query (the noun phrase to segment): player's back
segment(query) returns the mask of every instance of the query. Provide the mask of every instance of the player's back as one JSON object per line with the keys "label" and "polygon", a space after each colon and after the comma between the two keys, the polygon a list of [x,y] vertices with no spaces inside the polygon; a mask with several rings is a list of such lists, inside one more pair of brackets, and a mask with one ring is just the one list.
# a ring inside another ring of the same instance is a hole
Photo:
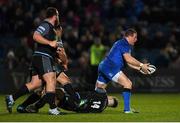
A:
{"label": "player's back", "polygon": [[80,93],[81,99],[86,99],[87,101],[88,102],[81,107],[76,110],[76,112],[92,113],[96,113],[101,112],[107,107],[108,102],[106,93],[98,93],[94,91],[90,91],[92,92],[84,92]]}

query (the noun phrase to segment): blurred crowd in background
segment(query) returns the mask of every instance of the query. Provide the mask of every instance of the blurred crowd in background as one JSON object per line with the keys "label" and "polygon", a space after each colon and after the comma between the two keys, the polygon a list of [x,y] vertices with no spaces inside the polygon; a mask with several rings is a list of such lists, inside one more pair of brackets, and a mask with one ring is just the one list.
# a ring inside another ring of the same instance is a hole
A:
{"label": "blurred crowd in background", "polygon": [[45,11],[47,7],[51,6],[55,7],[59,10],[61,25],[63,28],[63,34],[62,39],[64,43],[64,47],[67,53],[69,61],[69,69],[80,69],[82,77],[87,76],[95,81],[96,77],[94,75],[99,63],[104,57],[114,42],[123,36],[123,31],[129,27],[137,29],[138,35],[138,41],[135,45],[133,55],[142,62],[149,62],[160,68],[168,67],[175,68],[180,67],[180,57],[179,53],[180,49],[180,0],[0,0],[0,69],[7,68],[10,70],[25,70],[29,64],[33,52],[34,42],[32,38],[32,33],[45,17]]}

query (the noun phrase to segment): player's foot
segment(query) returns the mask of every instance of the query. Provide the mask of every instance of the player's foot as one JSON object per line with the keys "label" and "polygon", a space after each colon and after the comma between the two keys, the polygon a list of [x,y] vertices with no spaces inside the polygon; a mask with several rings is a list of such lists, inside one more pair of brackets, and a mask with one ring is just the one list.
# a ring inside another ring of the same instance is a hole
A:
{"label": "player's foot", "polygon": [[9,113],[12,113],[12,108],[14,104],[14,101],[12,95],[7,95],[5,98],[6,106]]}
{"label": "player's foot", "polygon": [[59,115],[64,114],[62,113],[57,109],[59,108],[55,108],[53,109],[49,109],[49,115]]}
{"label": "player's foot", "polygon": [[132,109],[128,111],[124,111],[125,114],[129,114],[138,113],[140,113],[134,109]]}
{"label": "player's foot", "polygon": [[21,105],[18,105],[17,110],[16,108],[17,112],[22,113],[28,113],[25,107]]}

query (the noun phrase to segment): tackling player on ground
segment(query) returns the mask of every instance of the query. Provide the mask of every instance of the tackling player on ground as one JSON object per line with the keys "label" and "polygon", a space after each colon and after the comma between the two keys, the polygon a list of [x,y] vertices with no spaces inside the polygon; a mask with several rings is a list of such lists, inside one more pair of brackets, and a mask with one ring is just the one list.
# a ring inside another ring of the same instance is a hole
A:
{"label": "tackling player on ground", "polygon": [[[58,57],[57,57],[60,62],[60,64],[56,64],[56,68],[57,82],[61,84],[64,87],[56,89],[56,101],[55,99],[56,104],[59,108],[63,108],[63,109],[71,111],[88,113],[93,112],[93,113],[102,112],[107,106],[112,107],[117,107],[118,103],[117,99],[113,97],[109,96],[108,96],[104,93],[98,93],[94,91],[90,92],[74,92],[76,97],[78,96],[79,97],[75,99],[72,95],[72,93],[69,93],[69,89],[68,89],[65,87],[68,83],[70,87],[71,82],[69,78],[64,72],[67,68],[67,59],[65,51],[63,47],[63,44],[61,40],[59,38],[58,41],[59,39]],[[17,111],[20,113],[33,113],[38,112],[39,109],[44,106],[45,103],[42,102],[42,98],[41,98],[43,94],[41,88],[33,93],[21,104],[17,107]],[[56,30],[58,37],[61,37],[62,32],[62,28],[58,26]],[[81,105],[76,105],[75,102],[81,102],[83,100],[87,100],[80,106]]]}
{"label": "tackling player on ground", "polygon": [[[82,99],[87,100],[83,106],[79,107],[74,107],[73,102],[73,100],[70,95],[66,93],[63,88],[60,87],[56,89],[56,99],[55,101],[57,106],[60,108],[70,111],[72,111],[80,113],[99,113],[106,109],[107,105],[109,107],[114,107],[114,108],[118,106],[118,102],[116,98],[111,96],[107,96],[106,94],[102,93],[98,93],[94,91],[84,92],[78,92],[78,93],[81,98]],[[17,112],[22,113],[37,113],[38,111],[41,107],[37,107],[37,103],[41,97],[42,93],[43,92],[36,92],[32,94],[24,101],[24,102],[17,107]]]}

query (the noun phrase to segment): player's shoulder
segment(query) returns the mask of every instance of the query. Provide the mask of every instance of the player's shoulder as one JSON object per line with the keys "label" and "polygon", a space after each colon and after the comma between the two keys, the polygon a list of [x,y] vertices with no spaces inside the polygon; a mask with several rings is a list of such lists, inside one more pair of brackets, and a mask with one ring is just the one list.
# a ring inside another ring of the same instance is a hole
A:
{"label": "player's shoulder", "polygon": [[37,27],[36,31],[43,35],[47,34],[47,33],[50,29],[50,24],[46,21],[42,21],[38,27]]}
{"label": "player's shoulder", "polygon": [[38,28],[40,28],[45,29],[50,28],[50,24],[46,21],[42,21],[39,26]]}
{"label": "player's shoulder", "polygon": [[117,42],[117,45],[124,46],[128,45],[129,47],[129,45],[128,41],[124,38],[121,39],[120,38]]}
{"label": "player's shoulder", "polygon": [[124,42],[124,40],[123,39],[119,39],[115,41],[113,45],[118,46],[123,44]]}

